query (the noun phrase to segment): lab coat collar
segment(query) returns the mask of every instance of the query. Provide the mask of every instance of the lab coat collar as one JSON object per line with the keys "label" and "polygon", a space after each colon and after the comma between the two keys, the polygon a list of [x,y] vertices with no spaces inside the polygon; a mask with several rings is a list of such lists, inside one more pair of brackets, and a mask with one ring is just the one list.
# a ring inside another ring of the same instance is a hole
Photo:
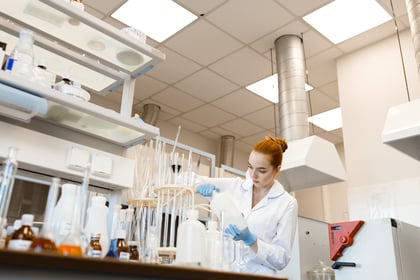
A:
{"label": "lab coat collar", "polygon": [[[276,179],[273,185],[268,193],[254,208],[254,210],[255,210],[264,206],[268,204],[271,199],[274,199],[280,196],[285,193],[285,190],[283,186]],[[248,202],[250,206],[251,205],[252,197],[252,190],[253,184],[251,179],[250,178],[246,178],[246,180],[242,183],[241,187],[243,191],[248,192],[248,196],[249,200]]]}

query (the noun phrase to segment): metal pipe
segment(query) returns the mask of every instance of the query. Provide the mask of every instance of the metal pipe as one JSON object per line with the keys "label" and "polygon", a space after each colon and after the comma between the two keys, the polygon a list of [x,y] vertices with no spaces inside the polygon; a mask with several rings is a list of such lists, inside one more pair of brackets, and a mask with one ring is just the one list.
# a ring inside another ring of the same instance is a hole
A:
{"label": "metal pipe", "polygon": [[279,136],[289,141],[305,138],[309,136],[308,108],[307,107],[307,95],[305,91],[305,64],[302,40],[298,35],[283,35],[275,40],[276,62],[278,77],[279,101],[278,105],[279,117]]}

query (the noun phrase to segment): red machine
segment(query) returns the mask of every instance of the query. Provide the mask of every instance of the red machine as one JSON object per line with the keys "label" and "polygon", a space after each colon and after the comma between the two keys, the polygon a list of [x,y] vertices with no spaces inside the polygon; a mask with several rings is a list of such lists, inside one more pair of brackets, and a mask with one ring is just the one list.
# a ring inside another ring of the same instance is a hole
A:
{"label": "red machine", "polygon": [[343,250],[347,247],[351,246],[353,243],[353,238],[358,231],[364,223],[363,221],[349,221],[351,222],[346,222],[330,224],[328,225],[330,249],[330,260],[336,261],[342,254]]}

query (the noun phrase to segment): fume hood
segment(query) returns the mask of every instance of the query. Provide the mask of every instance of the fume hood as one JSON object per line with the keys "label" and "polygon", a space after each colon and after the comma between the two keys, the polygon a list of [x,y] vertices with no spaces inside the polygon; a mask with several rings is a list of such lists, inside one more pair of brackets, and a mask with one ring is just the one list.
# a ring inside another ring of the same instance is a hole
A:
{"label": "fume hood", "polygon": [[390,108],[388,111],[382,135],[382,142],[415,159],[420,160],[420,99],[418,99],[413,101],[401,104]]}
{"label": "fume hood", "polygon": [[346,173],[341,160],[333,143],[325,140],[317,136],[312,136],[288,142],[288,148],[284,155],[280,176],[279,180],[292,191],[312,187],[335,183],[346,180]]}

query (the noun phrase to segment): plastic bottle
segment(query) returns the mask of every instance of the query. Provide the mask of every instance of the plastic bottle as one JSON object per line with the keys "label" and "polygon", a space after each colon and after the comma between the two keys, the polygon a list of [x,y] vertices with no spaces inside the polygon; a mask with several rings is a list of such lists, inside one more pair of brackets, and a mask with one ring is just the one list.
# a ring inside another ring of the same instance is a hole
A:
{"label": "plastic bottle", "polygon": [[[108,207],[104,204],[106,204],[106,198],[102,196],[93,196],[91,200],[91,205],[87,211],[87,221],[84,232],[87,237],[90,237],[95,234],[100,234],[100,244],[102,248],[109,248],[108,225]],[[102,251],[102,256],[105,256],[106,252],[105,249],[103,253]]]}
{"label": "plastic bottle", "polygon": [[217,269],[221,268],[223,250],[221,240],[221,235],[217,228],[217,221],[208,221],[207,226],[207,230],[203,237],[202,260],[202,266],[208,268]]}
{"label": "plastic bottle", "polygon": [[46,60],[41,58],[42,59],[38,59],[37,66],[33,68],[33,74],[30,80],[43,86],[52,89],[54,88],[56,77],[56,75],[51,72],[47,70],[47,64]]}
{"label": "plastic bottle", "polygon": [[56,253],[57,251],[56,245],[54,239],[52,219],[53,212],[54,208],[57,198],[60,179],[56,177],[52,179],[52,183],[50,186],[46,204],[46,207],[44,215],[44,223],[40,235],[34,238],[31,243],[30,250],[36,252],[41,252]]}
{"label": "plastic bottle", "polygon": [[34,215],[30,214],[23,214],[21,220],[22,220],[22,224],[20,228],[13,233],[10,240],[8,244],[8,250],[26,251],[28,250],[34,238],[34,234],[31,228],[33,224]]}
{"label": "plastic bottle", "polygon": [[92,233],[90,236],[90,241],[87,248],[86,253],[86,254],[88,257],[97,258],[101,258],[102,256],[102,247],[100,242],[101,236],[101,234],[99,233]]}
{"label": "plastic bottle", "polygon": [[17,147],[9,147],[8,154],[7,158],[3,162],[3,166],[0,175],[1,184],[0,185],[0,228],[3,229],[5,225],[4,223],[6,219],[11,197],[13,189],[16,172],[18,167],[18,163],[16,159]]}
{"label": "plastic bottle", "polygon": [[247,227],[247,224],[235,202],[230,194],[226,192],[222,192],[220,193],[214,192],[213,197],[210,203],[210,206],[213,213],[220,218],[220,214],[223,213],[224,222],[223,223],[223,230],[230,224],[234,224],[241,230]]}
{"label": "plastic bottle", "polygon": [[72,184],[63,184],[61,187],[61,194],[59,199],[57,203],[54,208],[52,220],[53,231],[56,245],[59,245],[65,237],[66,237],[70,230],[73,212],[76,204],[76,192],[79,186]]}
{"label": "plastic bottle", "polygon": [[22,29],[20,32],[19,39],[8,60],[6,64],[6,71],[11,71],[12,74],[29,78],[32,76],[34,54],[33,49],[33,44],[34,40],[32,31],[28,29]]}
{"label": "plastic bottle", "polygon": [[187,213],[187,219],[180,224],[178,228],[177,236],[176,253],[176,265],[198,266],[200,265],[202,256],[202,240],[206,230],[204,224],[198,221],[198,211],[194,209],[189,209]]}

